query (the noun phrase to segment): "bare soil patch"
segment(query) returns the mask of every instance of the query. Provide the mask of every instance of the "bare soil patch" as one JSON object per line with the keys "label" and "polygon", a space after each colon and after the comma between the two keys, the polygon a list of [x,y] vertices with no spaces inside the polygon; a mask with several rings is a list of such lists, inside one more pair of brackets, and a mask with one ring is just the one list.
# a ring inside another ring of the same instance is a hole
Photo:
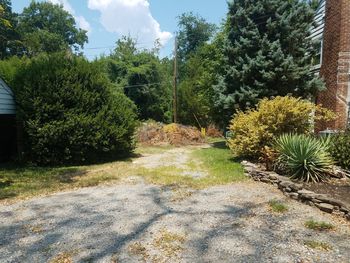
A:
{"label": "bare soil patch", "polygon": [[348,179],[332,179],[331,181],[323,183],[313,184],[304,184],[305,188],[319,194],[325,194],[333,198],[341,201],[346,204],[350,209],[350,180]]}

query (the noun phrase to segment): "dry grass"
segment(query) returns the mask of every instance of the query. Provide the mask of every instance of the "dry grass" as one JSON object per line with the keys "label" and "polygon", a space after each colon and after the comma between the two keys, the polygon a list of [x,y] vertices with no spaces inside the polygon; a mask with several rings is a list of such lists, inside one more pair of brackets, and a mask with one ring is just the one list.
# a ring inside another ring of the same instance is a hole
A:
{"label": "dry grass", "polygon": [[[175,166],[170,167],[164,166],[157,168],[149,169],[133,164],[131,160],[119,161],[104,164],[88,166],[47,168],[37,167],[0,167],[0,202],[6,203],[10,203],[15,201],[72,189],[124,182],[126,178],[133,177],[139,177],[144,178],[147,182],[159,185],[170,186],[176,185],[181,188],[186,188],[201,189],[216,185],[221,185],[246,180],[242,166],[232,160],[230,151],[224,147],[219,148],[199,149],[193,150],[190,160],[186,163],[185,167],[179,168]],[[170,149],[169,147],[141,147],[137,149],[137,153],[159,154]],[[174,194],[174,199],[179,199],[184,198],[190,193],[180,192]],[[190,174],[199,172],[207,176],[195,178]]]}
{"label": "dry grass", "polygon": [[153,245],[156,248],[161,251],[162,255],[168,259],[177,258],[178,258],[179,254],[183,251],[183,246],[186,241],[186,236],[181,234],[171,232],[166,229],[162,229],[154,240]]}
{"label": "dry grass", "polygon": [[148,252],[147,251],[146,247],[141,244],[141,242],[136,242],[132,244],[128,247],[129,254],[139,257],[141,257],[143,261],[148,261],[146,260],[150,257]]}
{"label": "dry grass", "polygon": [[73,263],[72,257],[73,257],[75,253],[73,252],[63,252],[56,256],[48,262],[51,263]]}
{"label": "dry grass", "polygon": [[324,242],[317,241],[313,240],[308,240],[304,242],[304,245],[312,249],[314,249],[328,251],[332,250],[332,246]]}

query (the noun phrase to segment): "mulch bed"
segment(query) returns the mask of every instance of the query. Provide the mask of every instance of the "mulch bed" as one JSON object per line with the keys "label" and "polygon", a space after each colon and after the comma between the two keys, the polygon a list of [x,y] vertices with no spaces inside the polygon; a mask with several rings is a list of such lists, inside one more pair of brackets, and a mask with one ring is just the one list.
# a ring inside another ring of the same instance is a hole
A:
{"label": "mulch bed", "polygon": [[304,184],[304,188],[313,192],[321,194],[325,194],[331,197],[341,201],[348,205],[349,208],[350,206],[350,179],[332,179],[332,180],[326,183],[308,184]]}

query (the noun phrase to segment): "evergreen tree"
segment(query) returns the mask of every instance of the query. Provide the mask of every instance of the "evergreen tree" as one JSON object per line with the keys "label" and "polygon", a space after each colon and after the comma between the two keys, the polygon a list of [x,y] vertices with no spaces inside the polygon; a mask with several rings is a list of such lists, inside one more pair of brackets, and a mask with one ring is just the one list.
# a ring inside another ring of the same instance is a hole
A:
{"label": "evergreen tree", "polygon": [[236,0],[229,3],[228,24],[228,31],[225,49],[225,54],[227,66],[220,80],[219,84],[215,86],[215,106],[220,109],[227,122],[237,108],[243,109],[254,106],[261,98],[274,96],[291,94],[295,96],[308,98],[324,87],[323,82],[311,72],[311,59],[316,53],[316,45],[310,38],[310,30],[313,24],[314,12],[307,2],[298,0]]}

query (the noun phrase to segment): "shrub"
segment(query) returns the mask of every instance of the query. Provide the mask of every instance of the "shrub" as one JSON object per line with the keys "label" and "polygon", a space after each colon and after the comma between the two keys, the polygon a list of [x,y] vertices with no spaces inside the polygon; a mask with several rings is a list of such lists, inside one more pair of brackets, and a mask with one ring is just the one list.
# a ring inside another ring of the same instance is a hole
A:
{"label": "shrub", "polygon": [[313,124],[311,117],[313,114],[315,120],[330,120],[335,117],[332,112],[303,99],[288,96],[284,97],[277,97],[271,100],[265,98],[257,105],[257,109],[251,109],[244,113],[240,111],[235,115],[229,127],[232,134],[231,138],[228,142],[233,154],[240,157],[257,158],[261,157],[261,151],[266,146],[270,146],[276,137],[285,133],[307,134],[312,132]]}
{"label": "shrub", "polygon": [[24,122],[24,128],[25,156],[31,161],[42,164],[52,164],[94,162],[106,158],[114,158],[118,155],[127,153],[133,149],[133,143],[132,138],[136,124],[135,106],[127,97],[122,94],[113,91],[110,82],[101,74],[96,66],[82,58],[63,54],[54,54],[52,55],[41,55],[23,64],[16,73],[13,84],[19,108],[19,114]]}
{"label": "shrub", "polygon": [[330,145],[330,139],[319,140],[316,138],[305,135],[291,135],[289,134],[280,136],[276,141],[275,148],[279,155],[278,160],[291,176],[291,178],[301,180],[307,182],[315,182],[326,181],[334,163],[332,158],[328,152]]}
{"label": "shrub", "polygon": [[340,166],[345,169],[350,169],[350,130],[348,130],[344,133],[341,133],[332,137],[332,142],[331,153],[334,159],[337,163]]}

